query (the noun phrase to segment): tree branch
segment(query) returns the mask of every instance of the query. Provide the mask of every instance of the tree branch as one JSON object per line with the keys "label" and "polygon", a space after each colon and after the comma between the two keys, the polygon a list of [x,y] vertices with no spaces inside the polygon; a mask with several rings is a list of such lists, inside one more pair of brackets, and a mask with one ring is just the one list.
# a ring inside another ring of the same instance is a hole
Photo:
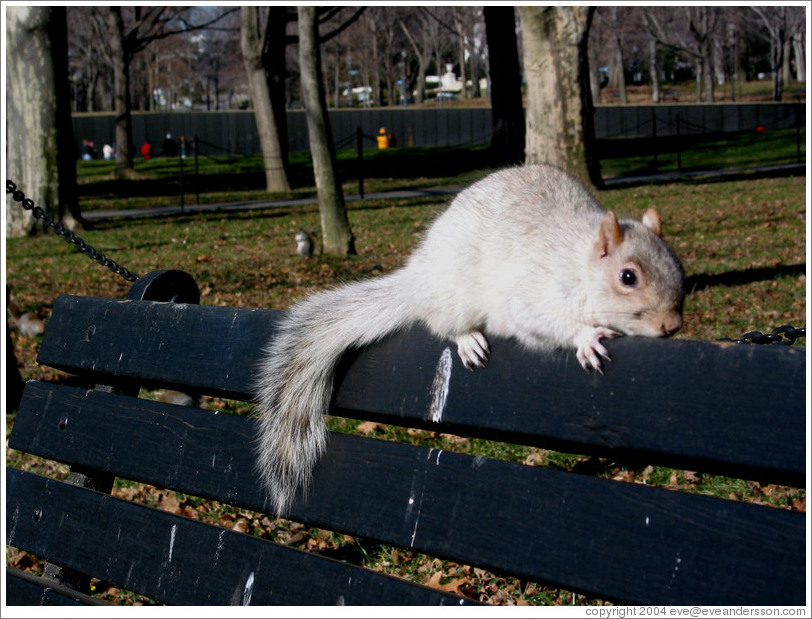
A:
{"label": "tree branch", "polygon": [[319,43],[321,44],[330,40],[338,35],[351,25],[357,21],[367,8],[365,7],[359,7],[356,11],[348,20],[335,29],[319,37]]}

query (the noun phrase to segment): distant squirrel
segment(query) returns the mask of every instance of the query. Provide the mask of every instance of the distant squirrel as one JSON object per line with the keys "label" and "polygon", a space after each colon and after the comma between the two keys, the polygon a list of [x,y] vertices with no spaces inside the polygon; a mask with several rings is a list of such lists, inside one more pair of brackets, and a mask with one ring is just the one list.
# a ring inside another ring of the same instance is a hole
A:
{"label": "distant squirrel", "polygon": [[601,340],[626,335],[668,337],[682,327],[683,267],[661,237],[661,218],[654,208],[647,210],[641,222],[623,219],[603,210],[585,187],[565,172],[547,165],[530,165],[497,171],[462,191],[433,223],[405,265],[393,273],[313,294],[294,307],[280,322],[259,368],[257,399],[259,417],[258,466],[276,514],[284,514],[298,488],[309,485],[313,468],[326,447],[327,433],[324,417],[331,402],[334,369],[345,349],[365,346],[414,323],[422,323],[438,336],[455,340],[462,363],[469,369],[485,366],[490,349],[485,335],[512,337],[533,350],[574,349],[583,368],[603,372],[601,358],[611,360]]}
{"label": "distant squirrel", "polygon": [[295,233],[295,238],[297,245],[297,254],[304,256],[309,256],[315,254],[317,245],[316,240],[316,234],[310,231],[301,228]]}
{"label": "distant squirrel", "polygon": [[45,327],[44,323],[36,313],[26,312],[22,312],[15,302],[10,297],[10,290],[7,285],[6,289],[7,307],[16,321],[17,327],[21,334],[26,337],[33,337],[44,333]]}

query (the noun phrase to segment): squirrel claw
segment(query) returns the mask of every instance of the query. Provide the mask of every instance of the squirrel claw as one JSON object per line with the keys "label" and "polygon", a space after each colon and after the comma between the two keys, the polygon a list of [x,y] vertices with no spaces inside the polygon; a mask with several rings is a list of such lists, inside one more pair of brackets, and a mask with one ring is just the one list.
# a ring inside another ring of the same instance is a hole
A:
{"label": "squirrel claw", "polygon": [[606,338],[613,338],[623,336],[619,332],[603,327],[597,327],[593,328],[589,327],[582,330],[577,337],[575,342],[577,347],[576,356],[580,364],[588,373],[594,369],[602,375],[604,374],[601,358],[611,362],[612,360],[606,348],[601,343],[601,339]]}
{"label": "squirrel claw", "polygon": [[483,334],[478,331],[472,331],[455,339],[458,346],[458,353],[464,365],[467,369],[472,371],[477,368],[484,368],[490,353],[489,343]]}

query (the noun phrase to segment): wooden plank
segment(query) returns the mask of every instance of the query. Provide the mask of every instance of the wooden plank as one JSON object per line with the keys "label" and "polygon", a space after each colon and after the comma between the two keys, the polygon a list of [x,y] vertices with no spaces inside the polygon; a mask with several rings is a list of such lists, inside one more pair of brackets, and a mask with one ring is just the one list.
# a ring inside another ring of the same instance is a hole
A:
{"label": "wooden plank", "polygon": [[[189,389],[236,399],[249,399],[254,378],[252,366],[261,345],[272,331],[274,314],[268,311],[192,305],[181,303],[168,303],[62,296],[56,300],[47,331],[38,355],[38,362],[73,373],[89,375],[97,382],[116,385],[131,382]],[[228,352],[227,334],[234,336],[241,344]],[[254,340],[253,358],[245,358],[246,348]]]}
{"label": "wooden plank", "polygon": [[9,544],[71,568],[89,573],[121,587],[169,604],[231,605],[301,604],[316,605],[356,604],[462,604],[470,602],[460,597],[246,535],[206,524],[21,471],[8,469]]}
{"label": "wooden plank", "polygon": [[[582,372],[571,353],[544,355],[528,352],[510,340],[493,340],[490,366],[483,371],[467,372],[448,343],[432,337],[418,326],[355,354],[346,355],[338,376],[335,402],[337,414],[582,453],[595,454],[798,486],[805,486],[805,384],[805,348],[777,346],[765,347],[691,341],[624,338],[606,343],[616,361],[608,365],[606,377]],[[271,335],[278,315],[276,311],[64,297],[57,301],[38,361],[71,372],[91,372],[100,383],[131,377],[142,382],[250,400],[262,347]],[[439,371],[449,386],[439,421],[432,421],[433,387]]]}
{"label": "wooden plank", "polygon": [[14,568],[6,567],[6,601],[9,606],[29,606],[100,605],[104,605],[100,600],[72,590],[59,584]]}
{"label": "wooden plank", "polygon": [[708,472],[804,487],[806,482],[805,422],[806,380],[805,349],[627,337],[606,342],[615,361],[607,365],[605,376],[584,373],[571,353],[542,355],[525,350],[513,341],[494,340],[488,368],[481,372],[468,372],[459,363],[453,348],[420,334],[389,339],[354,355],[344,376],[339,379],[334,400],[338,415],[345,409],[381,412],[380,420],[402,423],[419,415],[426,421],[433,409],[431,388],[446,353],[453,358],[440,431],[527,444],[527,433],[536,438],[532,444],[567,452],[606,456],[618,459]]}
{"label": "wooden plank", "polygon": [[[334,433],[306,500],[299,498],[292,507],[291,518],[336,530],[612,599],[647,604],[804,603],[804,514],[589,477]],[[115,395],[29,382],[9,446],[75,464],[112,470],[121,476],[262,511],[266,502],[256,477],[251,446],[254,435],[254,420]]]}

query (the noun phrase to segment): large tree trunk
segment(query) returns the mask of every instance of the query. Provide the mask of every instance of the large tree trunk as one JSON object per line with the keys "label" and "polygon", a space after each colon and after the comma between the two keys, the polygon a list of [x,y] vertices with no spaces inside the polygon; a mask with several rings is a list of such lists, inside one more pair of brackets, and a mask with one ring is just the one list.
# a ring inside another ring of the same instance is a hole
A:
{"label": "large tree trunk", "polygon": [[806,82],[806,73],[805,50],[804,39],[802,34],[795,34],[792,38],[792,43],[796,66],[796,80],[799,82]]}
{"label": "large tree trunk", "polygon": [[609,76],[609,86],[618,90],[620,103],[624,105],[628,103],[625,76],[625,63],[623,58],[621,30],[621,24],[618,15],[618,6],[611,6],[607,8],[609,12],[613,32]]}
{"label": "large tree trunk", "polygon": [[708,103],[714,103],[715,78],[715,74],[713,62],[712,47],[712,40],[709,34],[703,43],[702,48],[703,57],[702,60],[704,67],[705,101]]}
{"label": "large tree trunk", "polygon": [[455,6],[451,8],[454,22],[454,27],[458,36],[457,45],[458,61],[460,69],[460,79],[462,86],[461,95],[461,99],[465,100],[469,99],[469,94],[467,86],[468,76],[466,69],[466,54],[465,29],[460,11],[465,9],[461,7]]}
{"label": "large tree trunk", "polygon": [[491,100],[493,131],[491,141],[491,161],[493,165],[499,166],[516,164],[524,161],[525,124],[521,87],[521,74],[516,35],[515,12],[513,6],[485,6],[484,10],[490,75],[489,92]]}
{"label": "large tree trunk", "polygon": [[773,83],[773,101],[779,102],[782,101],[784,84],[783,75],[784,53],[784,38],[783,40],[784,31],[780,28],[778,38],[771,40],[772,71]]}
{"label": "large tree trunk", "polygon": [[650,77],[652,85],[652,102],[656,104],[660,102],[660,69],[657,57],[657,41],[655,37],[649,35],[649,51]]}
{"label": "large tree trunk", "polygon": [[270,12],[264,26],[260,21],[260,14],[257,6],[242,6],[241,11],[241,46],[246,73],[248,79],[264,163],[266,179],[266,191],[271,192],[289,192],[290,187],[286,171],[286,149],[283,149],[274,112],[274,105],[271,93],[272,88],[265,65],[263,51],[267,29],[276,15]]}
{"label": "large tree trunk", "polygon": [[523,6],[518,8],[522,26],[523,38],[524,64],[527,82],[526,159],[528,163],[548,163],[559,167],[596,186],[602,185],[599,163],[594,154],[594,109],[591,101],[588,70],[587,43],[589,30],[595,7],[579,6]]}
{"label": "large tree trunk", "polygon": [[377,18],[371,15],[369,9],[365,14],[365,16],[368,32],[367,36],[369,37],[371,44],[372,82],[372,94],[374,98],[374,105],[380,108],[383,104],[383,83],[380,68],[380,55],[378,41],[378,33],[379,23]]}
{"label": "large tree trunk", "polygon": [[[416,79],[415,94],[415,102],[419,104],[423,103],[425,96],[425,82],[429,64],[431,60],[433,39],[430,30],[433,24],[426,19],[422,19],[419,24],[420,31],[416,36],[402,20],[398,20],[401,28],[412,48],[418,61],[418,71]],[[405,70],[403,77],[404,84],[403,89],[405,100],[409,99],[409,90],[406,84]],[[442,72],[439,68],[437,72]],[[403,60],[405,63],[405,56]]]}
{"label": "large tree trunk", "polygon": [[793,78],[792,73],[792,37],[786,37],[784,41],[783,47],[782,78],[784,84],[790,84]]}
{"label": "large tree trunk", "polygon": [[[65,7],[15,6],[9,8],[7,14],[7,108],[7,176],[29,197],[69,228],[74,226],[69,210],[79,219],[76,186],[76,160],[70,115],[70,94],[67,78],[67,31]],[[37,226],[31,214],[13,200],[7,200],[6,209],[7,216],[6,229],[7,236],[22,236],[36,232]]]}
{"label": "large tree trunk", "polygon": [[130,63],[124,37],[124,25],[120,6],[113,6],[108,8],[107,25],[113,65],[114,79],[113,91],[115,118],[116,160],[115,174],[117,178],[130,178],[134,176],[134,152],[132,130],[130,95]]}
{"label": "large tree trunk", "polygon": [[335,172],[336,156],[330,128],[322,77],[315,6],[298,6],[299,30],[299,55],[302,96],[306,112],[310,149],[313,161],[323,236],[323,252],[333,254],[355,254],[354,238],[349,225],[342,189]]}

